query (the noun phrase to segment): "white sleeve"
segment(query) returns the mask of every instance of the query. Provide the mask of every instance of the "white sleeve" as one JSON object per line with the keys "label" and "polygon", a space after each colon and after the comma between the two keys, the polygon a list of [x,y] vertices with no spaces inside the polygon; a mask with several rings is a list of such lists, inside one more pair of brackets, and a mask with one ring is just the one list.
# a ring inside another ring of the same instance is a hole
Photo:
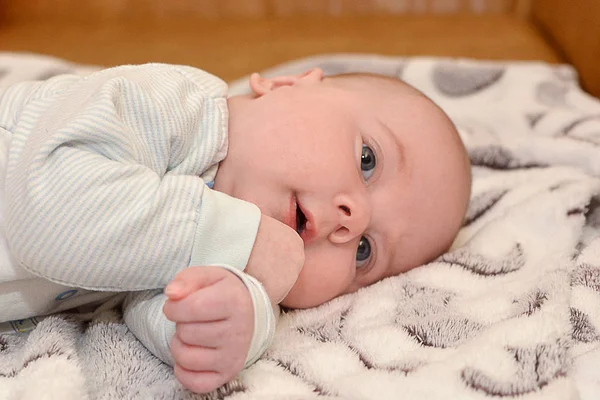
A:
{"label": "white sleeve", "polygon": [[226,155],[228,118],[225,83],[207,73],[193,68],[156,64],[128,66],[105,70],[85,77],[65,76],[54,79],[52,89],[37,88],[35,93],[43,93],[20,103],[20,110],[10,120],[11,143],[5,182],[6,204],[6,231],[11,249],[22,266],[32,273],[57,283],[94,290],[127,291],[164,288],[177,272],[191,265],[226,264],[242,271],[245,267],[255,240],[261,213],[255,205],[209,189],[199,175],[214,167]]}
{"label": "white sleeve", "polygon": [[[175,331],[175,323],[167,319],[162,311],[166,298],[161,290],[146,291],[130,293],[127,297],[124,306],[124,319],[127,325],[138,339],[156,356],[164,362],[172,366],[174,364],[170,350],[170,343]],[[254,309],[254,332],[245,363],[246,367],[256,362],[271,344],[275,333],[276,323],[276,316],[266,292],[260,283],[254,278],[234,268],[223,265],[217,265],[236,274],[243,282],[250,292]]]}

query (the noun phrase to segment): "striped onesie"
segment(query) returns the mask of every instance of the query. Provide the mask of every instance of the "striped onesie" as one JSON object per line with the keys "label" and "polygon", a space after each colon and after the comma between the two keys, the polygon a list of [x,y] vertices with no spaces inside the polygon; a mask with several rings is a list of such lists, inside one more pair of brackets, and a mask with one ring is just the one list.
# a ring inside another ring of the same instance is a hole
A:
{"label": "striped onesie", "polygon": [[250,291],[255,310],[255,330],[246,365],[255,361],[269,345],[274,332],[275,317],[267,295],[261,284],[244,272],[258,229],[260,211],[255,205],[210,189],[218,164],[226,156],[228,117],[226,83],[196,68],[159,64],[148,64],[107,69],[87,76],[63,75],[41,82],[25,82],[0,89],[0,322],[56,313],[86,304],[104,301],[122,292],[128,292],[124,305],[124,321],[142,343],[159,358],[172,365],[169,344],[176,326],[165,318],[162,309],[165,299],[162,290],[176,273],[189,266],[217,265],[236,273]]}

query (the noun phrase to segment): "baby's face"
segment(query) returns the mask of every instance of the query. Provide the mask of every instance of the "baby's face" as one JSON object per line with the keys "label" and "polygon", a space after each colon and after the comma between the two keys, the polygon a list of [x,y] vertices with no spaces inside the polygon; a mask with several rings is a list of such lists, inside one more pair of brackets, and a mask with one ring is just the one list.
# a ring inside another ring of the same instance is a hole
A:
{"label": "baby's face", "polygon": [[305,75],[278,80],[263,80],[255,77],[251,83],[256,95],[230,98],[229,151],[218,172],[215,188],[231,195],[257,204],[263,213],[275,218],[297,230],[305,243],[305,265],[296,283],[282,303],[288,307],[303,308],[319,305],[339,295],[352,292],[386,277],[398,274],[432,260],[450,246],[461,224],[469,198],[470,177],[468,162],[462,144],[446,116],[426,98],[402,83],[368,77],[324,79],[318,69]]}

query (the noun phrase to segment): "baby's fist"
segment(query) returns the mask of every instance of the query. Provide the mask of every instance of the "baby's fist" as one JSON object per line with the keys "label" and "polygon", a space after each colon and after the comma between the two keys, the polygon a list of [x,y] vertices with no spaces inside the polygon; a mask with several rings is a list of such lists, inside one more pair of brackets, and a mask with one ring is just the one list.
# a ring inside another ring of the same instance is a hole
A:
{"label": "baby's fist", "polygon": [[165,293],[168,298],[163,310],[167,318],[176,323],[176,332],[171,342],[171,352],[175,362],[174,371],[177,378],[187,389],[197,393],[207,393],[232,380],[243,367],[250,345],[254,328],[254,310],[249,291],[238,277],[231,272],[219,267],[190,267],[180,272],[167,287]]}

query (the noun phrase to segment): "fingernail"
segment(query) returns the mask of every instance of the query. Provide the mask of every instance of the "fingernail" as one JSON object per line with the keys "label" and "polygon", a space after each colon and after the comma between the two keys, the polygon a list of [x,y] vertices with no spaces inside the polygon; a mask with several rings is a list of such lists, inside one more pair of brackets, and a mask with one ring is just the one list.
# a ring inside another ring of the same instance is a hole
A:
{"label": "fingernail", "polygon": [[172,282],[168,284],[164,291],[165,295],[169,297],[176,295],[184,289],[184,286],[182,282],[176,281],[172,281]]}

